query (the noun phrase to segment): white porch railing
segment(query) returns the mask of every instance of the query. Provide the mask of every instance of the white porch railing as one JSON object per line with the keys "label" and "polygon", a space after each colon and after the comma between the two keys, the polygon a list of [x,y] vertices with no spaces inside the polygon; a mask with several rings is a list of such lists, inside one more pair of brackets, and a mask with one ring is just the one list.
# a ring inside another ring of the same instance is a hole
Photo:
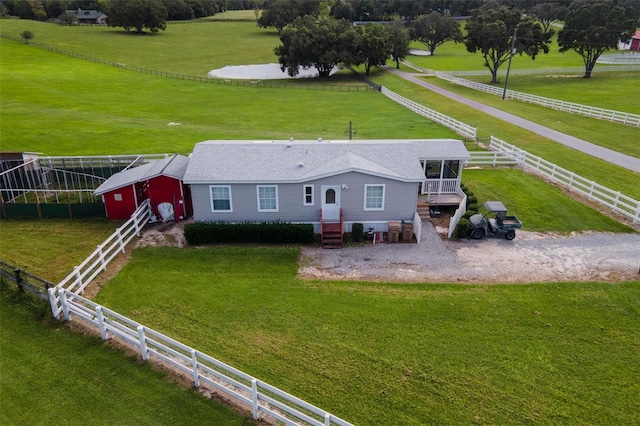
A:
{"label": "white porch railing", "polygon": [[352,426],[350,423],[336,416],[209,356],[98,304],[61,288],[58,292],[62,312],[66,321],[75,318],[100,330],[102,339],[115,338],[120,339],[136,349],[144,361],[155,359],[179,371],[192,377],[195,387],[206,387],[240,404],[250,411],[254,420],[266,417],[288,425],[337,426]]}
{"label": "white porch railing", "polygon": [[[640,115],[573,103],[510,90],[506,90],[506,97],[550,108],[561,111],[585,116],[593,118],[611,121],[632,126],[640,127]],[[459,85],[502,97],[503,89],[485,84],[480,83],[460,78],[444,72],[436,72],[437,77]]]}
{"label": "white porch railing", "polygon": [[459,189],[460,183],[460,179],[456,178],[457,179],[427,179],[423,182],[422,187],[422,194],[457,194]]}
{"label": "white porch railing", "polygon": [[522,165],[533,168],[539,173],[572,190],[586,196],[589,200],[593,200],[630,219],[635,223],[640,222],[640,201],[632,198],[583,177],[543,159],[496,138],[491,136],[489,148],[502,154]]}
{"label": "white porch railing", "polygon": [[381,85],[381,93],[403,106],[430,120],[443,125],[453,130],[457,133],[467,138],[474,140],[476,139],[477,129],[471,126],[438,112],[433,110],[401,96]]}

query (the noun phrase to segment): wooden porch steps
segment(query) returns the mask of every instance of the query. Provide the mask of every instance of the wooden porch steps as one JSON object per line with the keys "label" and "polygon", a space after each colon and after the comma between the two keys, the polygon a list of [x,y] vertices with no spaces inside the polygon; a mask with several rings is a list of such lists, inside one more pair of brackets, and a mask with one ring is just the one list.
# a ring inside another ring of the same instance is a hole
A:
{"label": "wooden porch steps", "polygon": [[340,221],[322,221],[322,213],[320,218],[321,236],[321,246],[325,249],[340,249],[344,247],[344,244],[343,229],[344,231],[342,209],[340,212]]}
{"label": "wooden porch steps", "polygon": [[417,205],[416,213],[417,211],[418,215],[422,220],[426,220],[430,219],[429,205],[426,203],[419,202]]}

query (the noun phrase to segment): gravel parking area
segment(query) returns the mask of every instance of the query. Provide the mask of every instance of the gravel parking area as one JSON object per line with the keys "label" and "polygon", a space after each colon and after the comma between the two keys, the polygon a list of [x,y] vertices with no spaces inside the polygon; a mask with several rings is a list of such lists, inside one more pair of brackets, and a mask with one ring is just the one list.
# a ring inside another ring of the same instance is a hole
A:
{"label": "gravel parking area", "polygon": [[[481,240],[450,241],[439,233],[429,220],[422,223],[422,238],[420,244],[370,244],[333,250],[316,247],[302,247],[299,276],[303,278],[400,282],[495,283],[560,282],[565,281],[600,281],[611,282],[640,280],[640,234],[622,234],[587,232],[565,236],[553,234],[518,231],[516,239],[508,241],[503,238],[488,238]],[[153,246],[168,245],[178,247],[186,247],[182,223],[157,224],[146,227],[141,239],[134,246]]]}
{"label": "gravel parking area", "polygon": [[306,278],[406,282],[513,283],[572,281],[606,281],[610,282],[640,279],[640,234],[583,233],[566,236],[519,231],[515,240],[509,241],[502,238],[488,238],[481,240],[450,241],[442,238],[430,222],[426,220],[423,225],[421,244],[384,244],[350,247],[339,250],[326,250],[306,247],[302,249],[302,258],[299,275]]}

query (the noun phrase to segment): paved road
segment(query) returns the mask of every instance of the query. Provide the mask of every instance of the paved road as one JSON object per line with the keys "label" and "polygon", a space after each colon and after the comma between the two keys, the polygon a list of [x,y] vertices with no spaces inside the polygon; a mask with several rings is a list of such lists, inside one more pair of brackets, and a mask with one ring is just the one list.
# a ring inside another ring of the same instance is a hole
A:
{"label": "paved road", "polygon": [[[469,99],[428,83],[417,77],[415,73],[409,73],[397,70],[391,67],[384,68],[420,86],[498,118],[523,128],[566,146],[619,166],[640,174],[640,159],[611,150],[540,125],[536,123]],[[640,131],[637,139],[640,139]]]}

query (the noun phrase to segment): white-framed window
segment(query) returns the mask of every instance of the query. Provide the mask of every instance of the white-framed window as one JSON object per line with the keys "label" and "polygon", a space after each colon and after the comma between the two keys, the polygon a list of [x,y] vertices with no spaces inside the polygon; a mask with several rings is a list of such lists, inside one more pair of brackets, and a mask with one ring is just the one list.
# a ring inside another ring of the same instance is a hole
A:
{"label": "white-framed window", "polygon": [[278,206],[278,187],[274,185],[272,186],[263,186],[257,185],[257,194],[258,212],[275,212],[279,211]]}
{"label": "white-framed window", "polygon": [[115,193],[114,196],[114,201],[122,201],[123,199],[122,194],[120,193]]}
{"label": "white-framed window", "polygon": [[384,202],[385,184],[370,184],[365,186],[364,201],[364,210],[367,211],[384,210]]}
{"label": "white-framed window", "polygon": [[304,185],[303,188],[303,205],[306,206],[313,206],[314,204],[314,185]]}
{"label": "white-framed window", "polygon": [[232,205],[231,187],[227,185],[225,186],[215,186],[211,185],[210,188],[211,200],[212,212],[233,212]]}

